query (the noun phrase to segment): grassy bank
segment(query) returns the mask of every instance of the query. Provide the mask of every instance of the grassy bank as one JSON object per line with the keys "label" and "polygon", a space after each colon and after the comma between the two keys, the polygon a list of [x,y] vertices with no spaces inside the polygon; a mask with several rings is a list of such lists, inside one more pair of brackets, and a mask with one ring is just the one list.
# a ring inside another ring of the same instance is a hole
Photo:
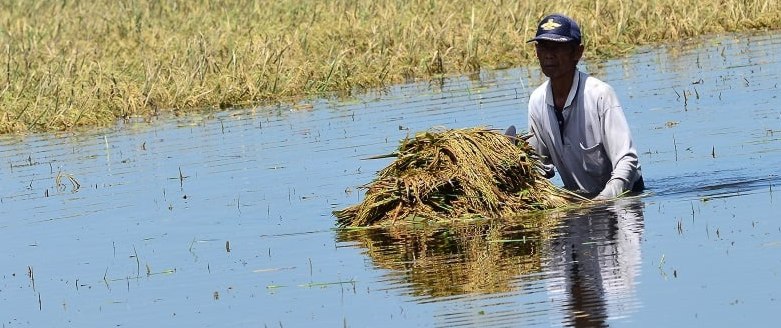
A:
{"label": "grassy bank", "polygon": [[781,5],[775,0],[725,0],[710,3],[690,0],[602,0],[512,2],[499,0],[482,2],[464,1],[281,0],[258,3],[249,0],[87,1],[0,0],[0,133],[70,129],[114,124],[118,118],[150,117],[162,111],[185,112],[190,109],[243,106],[261,102],[288,101],[307,96],[353,92],[412,79],[523,65],[533,61],[533,48],[524,42],[532,36],[537,20],[549,12],[564,12],[581,21],[589,58],[617,56],[631,51],[636,45],[680,39],[708,33],[754,29],[778,29],[781,25]]}

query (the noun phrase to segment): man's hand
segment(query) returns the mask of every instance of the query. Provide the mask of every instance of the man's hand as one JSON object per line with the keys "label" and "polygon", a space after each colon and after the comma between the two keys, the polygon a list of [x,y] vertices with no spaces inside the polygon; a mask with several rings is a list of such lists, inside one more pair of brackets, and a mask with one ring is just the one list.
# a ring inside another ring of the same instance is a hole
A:
{"label": "man's hand", "polygon": [[505,131],[504,134],[511,139],[511,140],[516,146],[518,143],[517,134],[516,129],[514,125],[510,125]]}
{"label": "man's hand", "polygon": [[612,199],[622,194],[626,191],[625,182],[621,179],[611,179],[606,185],[604,189],[595,197],[592,199],[597,200],[603,200]]}

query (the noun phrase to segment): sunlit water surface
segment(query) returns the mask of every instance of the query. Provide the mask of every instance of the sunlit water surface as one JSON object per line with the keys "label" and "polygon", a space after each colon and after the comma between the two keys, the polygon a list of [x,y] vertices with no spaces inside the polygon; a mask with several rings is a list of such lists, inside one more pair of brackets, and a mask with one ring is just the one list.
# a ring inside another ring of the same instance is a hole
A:
{"label": "sunlit water surface", "polygon": [[526,98],[543,79],[535,67],[483,73],[479,76],[398,86],[349,101],[322,100],[296,106],[247,109],[130,124],[93,134],[42,134],[0,138],[0,318],[3,327],[211,326],[294,327],[619,326],[773,326],[781,305],[781,185],[781,102],[778,98],[781,40],[777,34],[730,36],[645,51],[627,58],[601,63],[588,62],[581,67],[613,85],[622,100],[638,148],[649,195],[555,218],[559,226],[534,229],[510,222],[486,222],[445,229],[336,231],[331,211],[359,202],[363,194],[357,187],[369,182],[391,159],[365,160],[370,156],[388,153],[407,135],[433,127],[526,126]]}

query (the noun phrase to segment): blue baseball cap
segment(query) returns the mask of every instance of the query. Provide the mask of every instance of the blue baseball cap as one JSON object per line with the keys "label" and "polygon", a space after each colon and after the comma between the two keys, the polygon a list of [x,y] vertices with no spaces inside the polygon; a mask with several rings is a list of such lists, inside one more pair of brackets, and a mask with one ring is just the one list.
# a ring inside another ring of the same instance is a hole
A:
{"label": "blue baseball cap", "polygon": [[572,19],[566,16],[559,14],[552,14],[543,18],[538,25],[537,31],[535,37],[527,42],[539,41],[542,40],[558,42],[562,42],[581,41],[581,32],[577,23]]}

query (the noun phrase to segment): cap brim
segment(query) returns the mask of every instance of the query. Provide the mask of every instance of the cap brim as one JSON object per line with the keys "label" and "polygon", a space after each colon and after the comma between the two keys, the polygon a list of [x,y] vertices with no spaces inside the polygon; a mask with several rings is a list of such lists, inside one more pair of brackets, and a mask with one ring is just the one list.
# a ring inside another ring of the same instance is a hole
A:
{"label": "cap brim", "polygon": [[541,34],[532,39],[528,40],[527,42],[541,41],[564,42],[568,42],[575,41],[576,39],[559,35],[553,34]]}

